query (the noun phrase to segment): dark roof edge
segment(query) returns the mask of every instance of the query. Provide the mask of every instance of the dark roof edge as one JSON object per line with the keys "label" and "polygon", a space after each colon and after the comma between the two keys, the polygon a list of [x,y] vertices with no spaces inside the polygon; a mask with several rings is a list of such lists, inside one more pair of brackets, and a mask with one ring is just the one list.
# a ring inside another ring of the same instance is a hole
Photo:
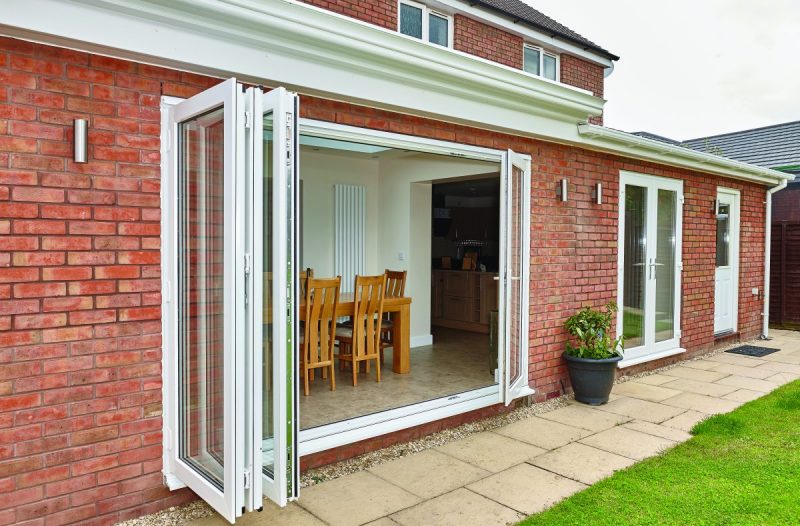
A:
{"label": "dark roof edge", "polygon": [[554,37],[558,37],[564,40],[583,48],[585,50],[591,50],[613,61],[618,61],[620,57],[595,44],[591,44],[563,33],[555,31],[553,29],[526,19],[518,17],[507,11],[485,3],[480,0],[471,0],[474,5],[499,13],[511,19],[515,22],[520,22],[530,26],[544,33],[549,34]]}
{"label": "dark roof edge", "polygon": [[711,139],[742,134],[750,132],[759,131],[768,129],[781,127],[794,124],[800,124],[800,120],[792,121],[748,129],[708,136],[694,138],[680,141],[684,143],[695,141]]}

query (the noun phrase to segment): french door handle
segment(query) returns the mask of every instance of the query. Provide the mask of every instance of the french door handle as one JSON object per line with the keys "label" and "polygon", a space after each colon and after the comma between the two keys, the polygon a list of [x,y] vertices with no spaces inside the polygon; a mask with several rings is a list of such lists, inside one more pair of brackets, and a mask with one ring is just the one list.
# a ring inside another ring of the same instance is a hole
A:
{"label": "french door handle", "polygon": [[654,279],[654,275],[655,267],[660,266],[664,266],[664,264],[658,263],[654,261],[650,263],[650,279]]}

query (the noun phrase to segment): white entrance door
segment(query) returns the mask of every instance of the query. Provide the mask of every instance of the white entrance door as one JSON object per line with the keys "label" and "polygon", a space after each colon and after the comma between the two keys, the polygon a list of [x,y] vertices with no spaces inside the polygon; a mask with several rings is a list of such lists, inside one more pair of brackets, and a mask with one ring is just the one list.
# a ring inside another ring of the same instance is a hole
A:
{"label": "white entrance door", "polygon": [[739,236],[739,192],[734,190],[719,188],[716,207],[716,253],[715,276],[715,305],[714,328],[715,334],[733,333],[736,329],[738,313],[738,268]]}
{"label": "white entrance door", "polygon": [[529,343],[528,318],[529,292],[528,283],[530,244],[530,192],[531,158],[508,150],[504,157],[501,181],[501,236],[500,269],[498,341],[501,347],[502,359],[498,361],[503,370],[503,392],[506,405],[515,399],[532,393],[528,383],[528,355]]}
{"label": "white entrance door", "polygon": [[167,468],[231,523],[245,511],[260,509],[264,494],[280,505],[297,496],[298,464],[297,460],[296,319],[295,243],[297,226],[294,219],[297,173],[297,97],[279,88],[267,94],[256,88],[245,90],[232,78],[171,108],[167,140],[172,176],[165,183],[165,294],[165,365],[169,406],[165,411],[165,444]]}
{"label": "white entrance door", "polygon": [[625,350],[623,364],[633,364],[678,352],[680,345],[680,299],[683,183],[679,180],[622,172],[620,186],[619,263],[618,267],[619,299],[618,334],[623,334]]}

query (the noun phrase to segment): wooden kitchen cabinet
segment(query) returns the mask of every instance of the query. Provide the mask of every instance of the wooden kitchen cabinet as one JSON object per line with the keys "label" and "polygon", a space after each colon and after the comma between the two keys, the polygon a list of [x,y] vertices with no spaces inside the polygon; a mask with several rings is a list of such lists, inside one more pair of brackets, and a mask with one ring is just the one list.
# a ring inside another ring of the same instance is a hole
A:
{"label": "wooden kitchen cabinet", "polygon": [[497,308],[497,282],[494,278],[498,274],[485,272],[450,270],[432,270],[432,303],[431,307],[432,325],[484,333],[489,331],[490,312]]}

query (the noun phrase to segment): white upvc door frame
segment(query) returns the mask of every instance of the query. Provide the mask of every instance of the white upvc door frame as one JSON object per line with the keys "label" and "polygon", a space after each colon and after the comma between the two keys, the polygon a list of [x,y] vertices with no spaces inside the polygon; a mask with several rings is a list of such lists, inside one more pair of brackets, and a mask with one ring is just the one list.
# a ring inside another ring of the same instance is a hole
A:
{"label": "white upvc door frame", "polygon": [[[732,321],[729,327],[714,327],[715,335],[738,331],[738,318],[740,257],[741,203],[741,194],[739,190],[723,187],[718,187],[715,209],[715,215],[719,210],[719,205],[725,203],[730,205],[729,227],[730,231],[729,250],[729,269],[731,273],[731,293],[730,304]],[[718,267],[715,266],[715,283],[717,278]],[[716,308],[716,297],[715,299],[715,310]]]}
{"label": "white upvc door frame", "polygon": [[[682,268],[683,205],[684,203],[683,184],[682,180],[624,171],[620,171],[618,231],[618,283],[617,302],[620,309],[617,316],[617,335],[623,334],[625,231],[625,186],[632,185],[647,188],[646,249],[646,258],[647,262],[645,296],[644,345],[630,349],[626,348],[623,359],[618,363],[621,368],[685,352],[680,346],[681,332]],[[676,191],[674,286],[674,331],[673,338],[659,342],[655,342],[655,302],[656,282],[651,278],[656,264],[657,234],[658,190]]]}

